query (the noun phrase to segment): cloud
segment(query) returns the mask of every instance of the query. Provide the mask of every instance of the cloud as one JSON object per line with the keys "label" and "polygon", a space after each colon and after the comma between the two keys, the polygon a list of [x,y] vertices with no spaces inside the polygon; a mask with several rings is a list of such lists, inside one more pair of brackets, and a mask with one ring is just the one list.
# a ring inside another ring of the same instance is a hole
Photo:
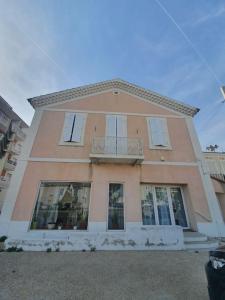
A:
{"label": "cloud", "polygon": [[219,7],[214,7],[214,9],[212,11],[205,14],[201,14],[203,13],[201,12],[200,16],[198,16],[196,20],[188,24],[194,26],[203,25],[205,23],[213,20],[217,18],[221,17],[225,15],[225,5],[223,5]]}
{"label": "cloud", "polygon": [[15,1],[5,7],[1,4],[0,10],[4,11],[4,15],[0,13],[0,42],[1,46],[0,51],[0,94],[13,108],[18,114],[22,118],[29,124],[33,115],[33,109],[28,103],[26,99],[30,97],[57,91],[66,87],[72,86],[72,82],[70,78],[63,69],[59,62],[54,59],[54,52],[57,46],[53,38],[46,38],[47,34],[42,34],[40,24],[44,24],[41,12],[37,12],[40,23],[36,25],[35,21],[30,18],[29,14],[26,14],[20,6],[20,2]]}

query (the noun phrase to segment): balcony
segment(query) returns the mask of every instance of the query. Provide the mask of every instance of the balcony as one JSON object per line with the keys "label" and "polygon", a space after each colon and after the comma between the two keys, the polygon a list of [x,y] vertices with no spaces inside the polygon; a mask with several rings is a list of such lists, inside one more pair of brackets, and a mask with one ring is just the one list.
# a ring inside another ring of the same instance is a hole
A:
{"label": "balcony", "polygon": [[8,147],[7,151],[15,155],[20,155],[21,151],[21,146],[20,144],[16,144],[10,143],[8,146]]}
{"label": "balcony", "polygon": [[137,138],[113,137],[95,137],[93,140],[91,152],[89,156],[93,164],[94,163],[113,163],[130,164],[134,165],[139,164],[144,160],[143,151],[143,143],[141,139]]}
{"label": "balcony", "polygon": [[10,124],[10,120],[4,113],[0,111],[0,131],[4,132],[5,133],[7,131]]}
{"label": "balcony", "polygon": [[225,181],[225,160],[213,159],[206,159],[206,162],[208,170],[211,176],[223,181]]}
{"label": "balcony", "polygon": [[22,141],[24,140],[26,136],[24,132],[22,130],[16,123],[12,123],[12,131],[15,135],[17,139]]}
{"label": "balcony", "polygon": [[4,168],[9,171],[14,171],[17,163],[16,160],[14,160],[8,159],[5,163]]}
{"label": "balcony", "polygon": [[10,182],[9,177],[1,176],[0,176],[0,189],[3,189],[8,187],[9,185],[9,180]]}

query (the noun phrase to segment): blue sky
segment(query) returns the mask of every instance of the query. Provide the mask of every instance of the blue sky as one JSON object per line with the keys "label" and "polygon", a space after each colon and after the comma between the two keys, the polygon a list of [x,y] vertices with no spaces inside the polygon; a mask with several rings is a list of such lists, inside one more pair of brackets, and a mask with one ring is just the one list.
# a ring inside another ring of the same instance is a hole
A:
{"label": "blue sky", "polygon": [[223,99],[219,89],[220,84],[225,84],[225,35],[222,30],[225,26],[225,0],[160,0],[160,2],[173,17],[191,41],[195,49],[187,41],[156,0],[47,0],[14,0],[0,0],[0,94],[29,125],[34,112],[25,99],[38,95],[114,78],[121,78],[157,92],[200,108],[200,112],[195,118],[195,122],[202,148],[210,144],[220,144],[219,150],[225,150],[225,104],[220,103]]}

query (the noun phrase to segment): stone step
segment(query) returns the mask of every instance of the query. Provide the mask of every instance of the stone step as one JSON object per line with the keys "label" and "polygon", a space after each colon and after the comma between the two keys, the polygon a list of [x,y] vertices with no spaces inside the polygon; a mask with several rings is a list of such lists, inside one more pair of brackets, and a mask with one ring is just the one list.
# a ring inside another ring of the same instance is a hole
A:
{"label": "stone step", "polygon": [[202,234],[198,232],[184,232],[184,242],[204,242],[208,240],[207,236]]}
{"label": "stone step", "polygon": [[208,241],[204,241],[198,242],[200,241],[189,242],[185,242],[184,245],[185,249],[188,250],[195,250],[202,249],[209,250],[216,249],[219,245],[218,241],[216,240],[206,240]]}

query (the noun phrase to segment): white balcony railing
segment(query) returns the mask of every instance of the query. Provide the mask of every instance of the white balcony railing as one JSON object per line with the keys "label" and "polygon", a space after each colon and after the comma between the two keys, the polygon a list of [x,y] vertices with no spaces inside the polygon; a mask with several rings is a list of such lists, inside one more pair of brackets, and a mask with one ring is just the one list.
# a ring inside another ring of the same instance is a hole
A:
{"label": "white balcony railing", "polygon": [[0,188],[3,188],[1,189],[6,188],[7,188],[9,184],[9,180],[10,181],[9,177],[1,176],[0,177]]}
{"label": "white balcony railing", "polygon": [[120,162],[125,163],[129,161],[133,163],[134,161],[139,162],[143,160],[143,143],[141,139],[137,138],[115,137],[94,137],[93,140],[91,153],[89,157],[94,159],[98,158],[98,162],[101,159],[107,160],[108,163],[110,159],[113,159],[113,162],[117,161]]}
{"label": "white balcony railing", "polygon": [[7,150],[13,154],[18,155],[21,153],[21,145],[19,144],[15,144],[11,143],[8,145],[8,149]]}
{"label": "white balcony railing", "polygon": [[18,139],[23,141],[24,140],[26,136],[24,132],[22,130],[16,123],[12,123],[12,132],[15,133]]}
{"label": "white balcony railing", "polygon": [[11,171],[15,170],[15,169],[17,162],[18,161],[14,160],[8,159],[5,163],[4,168],[7,170]]}

